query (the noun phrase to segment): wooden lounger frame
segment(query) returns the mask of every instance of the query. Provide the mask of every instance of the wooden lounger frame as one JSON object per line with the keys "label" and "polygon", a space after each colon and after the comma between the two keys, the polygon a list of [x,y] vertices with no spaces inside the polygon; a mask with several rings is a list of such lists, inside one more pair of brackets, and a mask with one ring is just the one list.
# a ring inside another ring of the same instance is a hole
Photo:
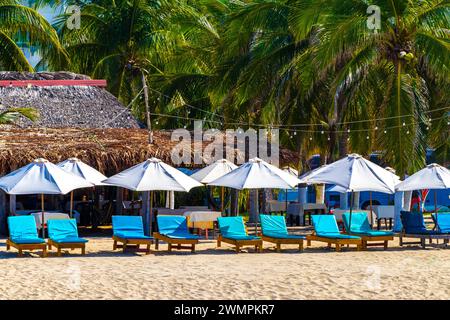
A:
{"label": "wooden lounger frame", "polygon": [[62,254],[61,250],[64,249],[73,249],[71,250],[77,249],[81,249],[81,254],[84,255],[85,253],[85,251],[86,243],[59,243],[54,241],[50,239],[48,239],[47,246],[48,244],[48,249],[51,250],[53,246],[57,248],[57,255],[59,258]]}
{"label": "wooden lounger frame", "polygon": [[[122,238],[117,236],[113,236],[112,238],[114,242],[113,243],[113,250],[115,250],[118,248],[122,248],[124,254],[128,246],[136,246],[138,251],[139,251],[140,247],[140,245],[146,245],[145,253],[148,254],[150,253],[150,247],[152,243],[153,245],[153,239],[134,239]],[[123,244],[119,246],[118,242]]]}
{"label": "wooden lounger frame", "polygon": [[18,244],[14,242],[7,238],[6,242],[6,246],[7,250],[10,250],[11,246],[19,250],[18,255],[19,257],[23,256],[23,250],[30,250],[28,251],[37,250],[42,250],[42,257],[46,257],[47,255],[47,246],[46,242],[37,244],[38,243],[32,244]]}
{"label": "wooden lounger frame", "polygon": [[[443,239],[445,245],[448,245],[450,238],[450,234],[433,234],[435,235],[427,234],[412,234],[398,233],[400,234],[395,235],[399,237],[399,243],[401,247],[405,244],[420,244],[422,248],[424,248],[425,250],[426,244],[426,240],[429,240],[429,244],[430,242],[431,244],[433,239],[437,240],[439,239]],[[410,238],[419,239],[419,241],[410,241],[406,242],[402,239],[405,238]]]}
{"label": "wooden lounger frame", "polygon": [[221,243],[224,242],[232,245],[236,247],[235,248],[236,253],[239,253],[241,247],[244,246],[254,246],[256,252],[262,252],[263,244],[263,240],[261,239],[245,240],[236,240],[228,238],[226,238],[221,235],[219,235],[217,239],[217,247],[221,247]]}
{"label": "wooden lounger frame", "polygon": [[177,239],[168,237],[157,232],[153,232],[153,236],[155,240],[155,247],[158,251],[159,247],[159,240],[163,241],[168,243],[168,251],[171,252],[173,248],[174,249],[180,250],[184,249],[189,250],[194,253],[195,251],[195,245],[199,243],[199,239]]}
{"label": "wooden lounger frame", "polygon": [[274,238],[262,235],[262,240],[268,242],[276,244],[276,250],[277,252],[281,252],[281,245],[284,244],[295,244],[299,245],[299,251],[303,251],[303,243],[304,239],[298,238],[300,239],[284,238]]}
{"label": "wooden lounger frame", "polygon": [[352,233],[349,235],[352,235],[360,237],[362,241],[362,249],[364,250],[368,248],[366,247],[377,246],[383,246],[386,251],[388,247],[388,241],[392,241],[394,240],[394,236],[368,236],[357,234]]}
{"label": "wooden lounger frame", "polygon": [[357,246],[357,251],[358,251],[362,250],[363,246],[362,241],[361,239],[340,239],[321,237],[314,234],[311,234],[306,236],[307,243],[307,247],[311,245],[311,241],[318,241],[327,243],[330,249],[332,244],[335,244],[337,252],[341,251],[341,247],[344,245],[353,245],[353,244]]}

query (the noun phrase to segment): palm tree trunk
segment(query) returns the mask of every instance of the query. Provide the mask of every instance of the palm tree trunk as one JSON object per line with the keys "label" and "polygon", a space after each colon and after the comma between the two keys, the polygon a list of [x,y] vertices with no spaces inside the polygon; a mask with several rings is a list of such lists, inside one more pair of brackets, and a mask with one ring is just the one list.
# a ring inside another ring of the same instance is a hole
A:
{"label": "palm tree trunk", "polygon": [[338,140],[340,141],[338,142],[339,148],[339,157],[340,159],[344,157],[349,153],[348,150],[348,140],[347,140],[349,135],[347,131],[346,131],[342,133],[341,134]]}
{"label": "palm tree trunk", "polygon": [[142,83],[143,87],[144,99],[146,111],[146,119],[148,131],[149,136],[148,137],[149,144],[153,144],[153,137],[151,121],[151,116],[149,104],[148,89],[146,78],[144,72],[142,72],[141,75]]}
{"label": "palm tree trunk", "polygon": [[337,136],[336,127],[333,125],[330,129],[328,145],[327,147],[326,164],[332,163],[334,160],[334,152],[337,141]]}

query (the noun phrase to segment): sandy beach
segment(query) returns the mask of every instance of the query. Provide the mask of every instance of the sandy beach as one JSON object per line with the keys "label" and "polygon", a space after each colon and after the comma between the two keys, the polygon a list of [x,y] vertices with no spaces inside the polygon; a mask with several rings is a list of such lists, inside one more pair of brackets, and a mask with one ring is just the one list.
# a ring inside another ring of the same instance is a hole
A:
{"label": "sandy beach", "polygon": [[[222,249],[217,249],[214,240],[203,240],[195,254],[185,251],[169,253],[162,251],[147,255],[135,252],[112,251],[112,240],[108,238],[89,238],[86,257],[75,251],[58,258],[53,252],[44,260],[36,254],[29,254],[19,259],[15,250],[7,251],[3,240],[0,246],[0,262],[2,266],[0,281],[0,299],[7,299],[450,299],[450,255],[448,249],[430,247],[424,250],[417,246],[399,247],[395,241],[387,252],[375,247],[363,252],[345,249],[340,254],[327,249],[319,242],[299,254],[292,245],[283,253],[275,253],[267,242],[263,253],[243,252],[236,255],[226,243]],[[164,243],[159,249],[167,249]]]}

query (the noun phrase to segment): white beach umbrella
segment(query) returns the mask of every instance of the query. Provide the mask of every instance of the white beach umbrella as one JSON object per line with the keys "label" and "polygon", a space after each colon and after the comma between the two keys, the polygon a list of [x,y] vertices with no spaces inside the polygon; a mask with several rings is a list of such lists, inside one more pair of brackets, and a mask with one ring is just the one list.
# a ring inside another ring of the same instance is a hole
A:
{"label": "white beach umbrella", "polygon": [[298,171],[295,169],[289,166],[286,166],[282,168],[282,170],[294,176],[294,177],[298,177],[299,175]]}
{"label": "white beach umbrella", "polygon": [[[202,186],[202,184],[175,168],[168,165],[156,158],[152,158],[123,171],[103,181],[103,183],[110,185],[121,187],[135,191],[150,191],[150,222],[152,218],[152,213],[153,191],[174,191],[189,192],[192,188]],[[150,235],[151,233],[151,223],[149,223],[150,227]]]}
{"label": "white beach umbrella", "polygon": [[[57,164],[57,166],[67,172],[71,173],[80,177],[86,180],[96,186],[107,185],[101,182],[106,179],[108,178],[97,170],[84,163],[80,159],[76,158],[70,158],[66,160]],[[70,195],[70,216],[72,216],[73,208],[73,190]]]}
{"label": "white beach umbrella", "polygon": [[396,191],[411,191],[425,189],[435,189],[435,211],[437,214],[437,198],[436,189],[450,189],[450,170],[438,164],[434,163],[429,165],[425,168],[415,173],[407,178],[402,182],[396,185]]}
{"label": "white beach umbrella", "polygon": [[220,178],[208,184],[211,185],[229,187],[240,190],[245,189],[261,189],[265,188],[288,189],[293,188],[300,183],[299,179],[284,171],[258,158],[253,158],[246,163]]}
{"label": "white beach umbrella", "polygon": [[258,158],[254,158],[227,174],[213,181],[208,185],[222,186],[229,187],[240,190],[245,189],[258,189],[265,188],[288,189],[296,187],[301,181],[296,177]]}
{"label": "white beach umbrella", "polygon": [[[286,166],[281,169],[285,172],[286,172],[295,177],[298,178],[299,174],[297,170],[289,166]],[[288,203],[288,189],[285,189],[285,197],[286,211],[287,213]]]}
{"label": "white beach umbrella", "polygon": [[98,186],[107,185],[101,182],[107,179],[107,177],[97,170],[81,161],[80,159],[76,158],[70,158],[66,160],[57,164],[57,166],[64,170],[64,171],[69,172],[78,176],[88,181],[94,185]]}
{"label": "white beach umbrella", "polygon": [[[351,224],[351,216],[353,205],[354,192],[368,191],[371,192],[379,192],[391,194],[395,193],[395,185],[400,182],[399,177],[390,171],[383,168],[357,154],[349,154],[348,156],[330,164],[322,166],[300,177],[303,183],[312,184],[334,184],[337,190],[351,192],[350,215],[350,226]],[[371,198],[369,203],[372,203]]]}
{"label": "white beach umbrella", "polygon": [[[194,173],[190,177],[204,184],[207,184],[221,177],[237,168],[237,166],[231,162],[226,159],[222,159],[216,161],[210,165]],[[224,212],[224,188],[222,185],[221,190],[221,211]]]}
{"label": "white beach umbrella", "polygon": [[[37,194],[41,194],[42,220],[44,226],[44,194],[66,194],[76,189],[91,187],[94,185],[84,179],[63,170],[59,167],[45,159],[40,158],[27,165],[12,172],[5,176],[0,178],[0,186],[6,193],[16,195]],[[44,236],[44,227],[43,229],[43,234]]]}
{"label": "white beach umbrella", "polygon": [[312,184],[334,184],[343,188],[354,192],[365,191],[370,191],[386,193],[390,194],[395,193],[395,186],[399,181],[399,177],[394,174],[357,154],[351,154],[346,157],[330,164],[321,167],[299,178],[303,183]]}
{"label": "white beach umbrella", "polygon": [[210,165],[192,174],[190,177],[204,184],[208,184],[213,181],[221,177],[239,167],[226,159],[222,159],[216,161]]}

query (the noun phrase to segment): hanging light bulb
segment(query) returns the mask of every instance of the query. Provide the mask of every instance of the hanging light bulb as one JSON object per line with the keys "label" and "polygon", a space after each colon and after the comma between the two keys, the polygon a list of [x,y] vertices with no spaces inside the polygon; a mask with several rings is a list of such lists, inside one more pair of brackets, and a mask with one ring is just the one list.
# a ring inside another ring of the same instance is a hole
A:
{"label": "hanging light bulb", "polygon": [[404,121],[402,125],[405,126],[406,126],[406,123]]}
{"label": "hanging light bulb", "polygon": [[366,137],[367,140],[370,138],[368,134]]}
{"label": "hanging light bulb", "polygon": [[297,133],[298,132],[294,131],[294,135],[297,135]]}
{"label": "hanging light bulb", "polygon": [[386,132],[388,131],[384,130],[384,134],[388,133]]}
{"label": "hanging light bulb", "polygon": [[378,130],[378,126],[375,126],[375,130]]}
{"label": "hanging light bulb", "polygon": [[322,129],[321,134],[324,134],[324,131]]}
{"label": "hanging light bulb", "polygon": [[312,141],[312,139],[314,138],[310,137],[309,140]]}
{"label": "hanging light bulb", "polygon": [[349,133],[352,131],[349,129],[346,131]]}

